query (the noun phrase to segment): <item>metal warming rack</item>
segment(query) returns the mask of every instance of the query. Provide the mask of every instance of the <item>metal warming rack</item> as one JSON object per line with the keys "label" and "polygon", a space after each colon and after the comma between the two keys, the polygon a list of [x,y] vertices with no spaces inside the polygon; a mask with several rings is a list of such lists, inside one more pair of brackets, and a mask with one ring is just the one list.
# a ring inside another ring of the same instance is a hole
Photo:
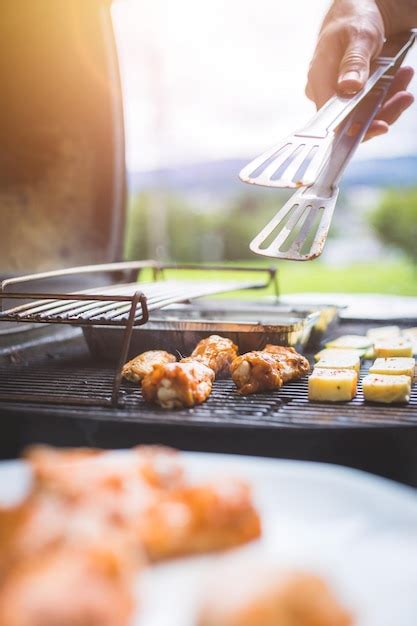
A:
{"label": "metal warming rack", "polygon": [[[123,364],[126,360],[134,327],[146,324],[151,311],[163,308],[168,305],[206,296],[247,289],[264,289],[272,284],[278,297],[277,268],[259,268],[236,266],[161,264],[148,260],[86,266],[5,279],[0,285],[0,322],[34,324],[59,324],[83,327],[90,326],[110,326],[124,328],[124,334],[117,367],[114,376],[111,397],[103,396],[95,398],[86,393],[74,400],[74,395],[48,394],[48,402],[104,406],[118,406]],[[129,274],[130,281],[104,287],[67,293],[33,292],[11,292],[10,288],[20,285],[50,279],[62,279],[69,276],[80,276],[94,274],[110,273],[121,276]],[[208,281],[170,280],[165,279],[167,270],[177,270],[232,271],[267,275],[264,280],[212,280]],[[3,302],[5,300],[25,300],[23,304],[3,310]],[[152,282],[138,282],[142,270],[151,270]],[[7,390],[0,390],[0,400],[10,400],[10,395]],[[47,394],[42,394],[45,402]]]}

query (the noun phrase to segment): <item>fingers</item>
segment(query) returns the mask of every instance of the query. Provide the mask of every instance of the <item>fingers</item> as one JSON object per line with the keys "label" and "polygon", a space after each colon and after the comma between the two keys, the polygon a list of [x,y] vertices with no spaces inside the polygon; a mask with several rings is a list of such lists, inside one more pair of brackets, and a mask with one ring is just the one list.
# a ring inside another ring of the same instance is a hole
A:
{"label": "fingers", "polygon": [[383,33],[376,27],[368,26],[356,27],[349,23],[342,28],[334,25],[327,27],[322,31],[310,68],[306,90],[306,95],[316,103],[318,109],[337,91],[344,96],[354,95],[362,88],[368,77],[371,60],[380,50],[383,44]]}
{"label": "fingers", "polygon": [[395,122],[402,114],[405,110],[409,108],[414,101],[413,95],[408,92],[403,91],[397,93],[388,101],[384,105],[378,115],[378,118],[373,121],[365,137],[364,141],[382,134],[384,134],[389,131],[389,126]]}
{"label": "fingers", "polygon": [[387,95],[387,100],[393,95],[399,91],[405,91],[410,83],[414,75],[414,71],[412,67],[405,66],[400,68],[399,69],[396,74],[391,85]]}
{"label": "fingers", "polygon": [[372,57],[379,51],[380,45],[376,31],[368,30],[364,29],[349,41],[345,52],[341,61],[337,84],[337,88],[340,94],[347,96],[356,94],[364,85],[369,76],[370,65]]}
{"label": "fingers", "polygon": [[385,121],[389,125],[393,124],[401,115],[405,110],[409,108],[414,101],[414,97],[411,93],[404,91],[400,91],[390,98],[384,105],[378,115],[377,119]]}
{"label": "fingers", "polygon": [[315,102],[318,109],[322,107],[327,101],[331,97],[335,94],[336,90],[337,78],[341,56],[341,51],[339,43],[335,37],[327,36],[321,40],[316,50],[310,66],[307,85],[305,91],[308,98]]}
{"label": "fingers", "polygon": [[414,96],[405,90],[408,86],[414,74],[413,68],[408,67],[404,67],[399,69],[395,77],[388,93],[387,98],[379,113],[377,118],[369,128],[364,140],[365,142],[371,138],[387,133],[389,129],[389,125],[393,124],[402,114],[406,110],[411,106],[414,101]]}
{"label": "fingers", "polygon": [[389,131],[389,125],[385,121],[379,120],[374,120],[370,126],[363,140],[363,141],[367,141],[375,137],[385,134]]}

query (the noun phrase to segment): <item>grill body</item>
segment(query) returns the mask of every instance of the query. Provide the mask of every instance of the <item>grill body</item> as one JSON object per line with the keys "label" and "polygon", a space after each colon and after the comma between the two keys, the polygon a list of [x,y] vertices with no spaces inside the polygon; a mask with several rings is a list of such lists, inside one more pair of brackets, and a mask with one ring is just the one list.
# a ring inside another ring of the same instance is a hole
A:
{"label": "grill body", "polygon": [[2,88],[2,113],[0,119],[0,230],[2,237],[0,252],[0,275],[6,276],[54,268],[68,267],[78,264],[119,260],[122,252],[125,208],[125,176],[122,96],[115,39],[111,22],[110,3],[106,0],[10,0],[0,3],[0,80]]}
{"label": "grill body", "polygon": [[[354,402],[336,405],[308,403],[307,398],[307,380],[290,383],[275,393],[244,398],[237,395],[231,381],[216,381],[214,391],[208,402],[191,410],[164,411],[145,404],[137,387],[127,383],[122,385],[121,402],[118,408],[88,406],[89,401],[109,398],[115,369],[90,357],[81,335],[76,333],[71,339],[52,348],[36,359],[19,363],[19,356],[15,355],[14,362],[0,366],[0,396],[7,391],[10,400],[0,402],[2,433],[0,451],[3,457],[15,456],[28,444],[42,442],[60,446],[85,445],[108,448],[127,447],[141,443],[160,443],[190,450],[212,451],[320,461],[359,468],[409,484],[417,486],[417,392],[414,387],[410,404],[405,406],[381,406],[364,404],[360,390]],[[340,332],[364,332],[363,324],[344,325]],[[50,405],[51,398],[59,401],[60,396],[65,396],[65,403]],[[69,403],[72,395],[75,404]],[[81,405],[84,397],[87,405]]]}

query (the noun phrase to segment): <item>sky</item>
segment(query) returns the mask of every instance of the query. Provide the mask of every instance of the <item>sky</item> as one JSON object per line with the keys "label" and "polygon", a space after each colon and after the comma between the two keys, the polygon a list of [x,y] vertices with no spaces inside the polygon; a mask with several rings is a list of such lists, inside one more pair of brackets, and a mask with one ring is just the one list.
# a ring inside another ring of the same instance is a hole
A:
{"label": "sky", "polygon": [[[303,125],[314,112],[314,107],[304,95],[306,75],[321,20],[329,4],[327,0],[167,0],[116,0],[112,10],[118,46],[124,97],[128,169],[144,170],[210,160],[230,158],[251,158],[278,142],[289,133]],[[409,110],[387,135],[362,145],[358,153],[359,159],[417,153],[417,105]],[[407,62],[417,68],[417,45],[409,56]],[[417,82],[414,78],[411,89],[417,97]]]}

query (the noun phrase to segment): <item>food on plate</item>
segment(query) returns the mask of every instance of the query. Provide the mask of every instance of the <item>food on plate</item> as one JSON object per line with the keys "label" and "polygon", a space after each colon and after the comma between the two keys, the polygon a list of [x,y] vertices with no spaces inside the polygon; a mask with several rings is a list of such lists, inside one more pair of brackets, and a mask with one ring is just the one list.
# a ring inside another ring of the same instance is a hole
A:
{"label": "food on plate", "polygon": [[405,403],[409,402],[411,390],[411,380],[409,376],[399,375],[370,374],[365,376],[362,382],[362,386],[365,400],[373,402],[384,403]]}
{"label": "food on plate", "polygon": [[400,336],[400,328],[394,324],[390,326],[382,326],[369,329],[366,334],[372,341],[383,339],[395,338]]}
{"label": "food on plate", "polygon": [[216,335],[212,335],[207,338],[200,341],[195,348],[190,356],[181,360],[184,362],[198,361],[204,364],[215,372],[216,377],[222,377],[230,375],[230,368],[232,361],[238,356],[238,348],[230,339]]}
{"label": "food on plate", "polygon": [[275,345],[273,344],[267,344],[263,351],[272,354],[278,359],[281,365],[281,376],[284,383],[302,377],[310,371],[310,366],[308,360],[300,354],[296,352],[295,348]]}
{"label": "food on plate", "polygon": [[41,552],[30,558],[26,558],[7,571],[1,580],[0,591],[0,623],[4,626],[125,626],[130,625],[134,606],[133,581],[130,575],[121,568],[117,557],[105,548],[88,550],[79,548],[75,545],[68,549],[60,548]]}
{"label": "food on plate", "polygon": [[141,382],[146,375],[150,373],[155,365],[161,365],[167,363],[175,362],[177,357],[165,351],[159,350],[153,350],[151,351],[147,351],[137,356],[128,362],[123,366],[122,373],[123,377],[132,382]]}
{"label": "food on plate", "polygon": [[365,349],[353,349],[345,348],[347,349],[331,348],[325,348],[314,355],[314,360],[317,361],[322,360],[320,359],[329,357],[334,358],[340,358],[349,357],[353,355],[360,358],[364,356],[366,351]]}
{"label": "food on plate", "polygon": [[232,378],[238,389],[238,393],[242,395],[248,395],[265,391],[278,389],[283,385],[282,372],[282,366],[280,360],[273,354],[263,351],[254,351],[245,354],[238,357],[232,362],[231,369]]}
{"label": "food on plate", "polygon": [[248,563],[247,568],[251,573],[246,573],[242,567],[233,572],[219,572],[218,579],[210,588],[209,584],[196,626],[353,626],[353,617],[343,606],[325,580],[318,576],[307,572],[297,571],[279,572],[275,571],[261,572]]}
{"label": "food on plate", "polygon": [[188,486],[166,493],[148,509],[140,525],[140,535],[148,555],[153,561],[190,554],[215,551],[246,543],[259,537],[261,530],[259,517],[252,503],[248,485],[240,481],[230,479],[215,483],[210,483],[194,486]]}
{"label": "food on plate", "polygon": [[380,358],[376,359],[373,365],[369,369],[370,374],[405,375],[409,376],[413,379],[415,372],[415,365],[416,363],[414,358],[406,357],[391,357],[389,358]]}
{"label": "food on plate", "polygon": [[369,337],[357,335],[344,335],[326,343],[325,346],[326,348],[349,349],[364,349],[365,351],[372,346],[373,342]]}
{"label": "food on plate", "polygon": [[353,369],[359,372],[360,366],[360,357],[356,354],[347,355],[339,356],[325,356],[318,361],[315,365],[315,368],[338,369]]}
{"label": "food on plate", "polygon": [[401,357],[413,357],[413,348],[411,342],[407,339],[399,338],[394,339],[378,340],[375,344],[375,357],[378,358]]}
{"label": "food on plate", "polygon": [[259,516],[253,504],[249,486],[243,481],[227,479],[200,484],[191,484],[175,451],[154,447],[140,447],[124,453],[82,449],[62,451],[38,446],[27,453],[26,458],[33,472],[33,480],[28,494],[23,502],[0,510],[0,624],[6,626],[124,626],[131,624],[136,574],[144,569],[149,561],[233,547],[257,538],[261,533]]}
{"label": "food on plate", "polygon": [[160,406],[165,409],[189,408],[202,403],[209,397],[215,376],[214,371],[202,363],[195,361],[190,362],[170,363],[163,365],[156,365],[151,373],[144,378],[142,384],[142,393],[146,401]]}
{"label": "food on plate", "polygon": [[358,375],[355,369],[335,369],[315,368],[308,381],[308,397],[310,401],[327,402],[351,401],[356,395]]}
{"label": "food on plate", "polygon": [[[33,479],[33,490],[64,495],[78,500],[84,496],[89,497],[92,489],[96,495],[101,491],[109,491],[113,488],[113,501],[117,494],[122,494],[122,490],[117,491],[116,487],[128,482],[134,487],[138,486],[137,493],[142,493],[145,486],[155,489],[172,489],[184,485],[184,472],[181,461],[180,453],[173,449],[161,446],[144,446],[140,445],[129,450],[129,454],[114,452],[104,452],[98,449],[82,448],[59,449],[47,446],[32,446],[23,454],[31,468]],[[88,482],[84,479],[88,475]]]}

